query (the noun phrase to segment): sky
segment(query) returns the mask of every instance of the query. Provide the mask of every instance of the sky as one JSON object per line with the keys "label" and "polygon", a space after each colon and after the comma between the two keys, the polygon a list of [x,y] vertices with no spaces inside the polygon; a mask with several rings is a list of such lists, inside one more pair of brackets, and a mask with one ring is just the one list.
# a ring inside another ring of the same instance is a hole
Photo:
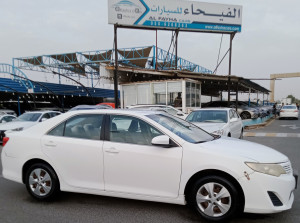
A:
{"label": "sky", "polygon": [[[0,0],[0,63],[12,63],[12,58],[17,57],[36,56],[45,54],[66,53],[70,52],[109,49],[113,47],[113,26],[108,23],[107,0]],[[207,0],[204,2],[243,5],[243,13],[242,32],[237,34],[233,41],[232,74],[246,78],[270,78],[270,74],[300,72],[300,0],[253,0],[249,1],[243,0]],[[214,71],[216,66],[221,38],[221,34],[211,34],[180,32],[178,51],[179,56]],[[118,29],[118,48],[155,45],[155,32],[138,30]],[[290,78],[276,81],[275,88],[275,100],[281,99],[291,94],[300,100],[300,78]],[[158,46],[166,50],[170,47],[171,31],[158,31]],[[228,75],[228,60],[226,58],[218,70],[217,75]],[[229,46],[229,35],[224,35],[221,50],[221,56],[226,52]],[[270,85],[269,80],[254,81],[268,89]]]}

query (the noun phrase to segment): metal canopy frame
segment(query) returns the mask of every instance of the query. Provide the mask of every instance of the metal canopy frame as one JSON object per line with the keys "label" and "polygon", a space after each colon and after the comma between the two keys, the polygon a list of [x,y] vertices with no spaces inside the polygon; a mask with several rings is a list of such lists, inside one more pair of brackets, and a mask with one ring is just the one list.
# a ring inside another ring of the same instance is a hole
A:
{"label": "metal canopy frame", "polygon": [[[156,52],[158,48],[157,45],[157,30],[175,31],[175,53],[174,57],[175,63],[174,62],[175,68],[175,70],[178,70],[178,37],[179,31],[184,32],[193,32],[221,34],[229,34],[230,36],[229,60],[228,84],[227,83],[228,89],[228,106],[230,103],[230,94],[231,90],[230,83],[231,70],[232,58],[232,42],[236,32],[224,32],[212,31],[190,30],[183,30],[179,28],[172,28],[150,27],[140,27],[136,26],[136,27],[114,24],[114,42],[115,58],[117,58],[117,49],[118,51],[117,42],[117,28],[133,29],[152,30],[156,30]],[[119,65],[118,60],[115,60],[114,79],[115,103],[117,109],[119,104],[118,99],[118,69]],[[154,65],[156,71],[159,66],[157,66],[157,64],[157,55],[156,58],[153,58],[153,61],[156,61]],[[172,60],[173,62],[173,54],[170,60],[171,67],[173,65]],[[218,67],[222,61],[216,66]],[[236,97],[237,95],[237,90],[236,92]],[[236,99],[236,104],[237,102],[237,97]]]}

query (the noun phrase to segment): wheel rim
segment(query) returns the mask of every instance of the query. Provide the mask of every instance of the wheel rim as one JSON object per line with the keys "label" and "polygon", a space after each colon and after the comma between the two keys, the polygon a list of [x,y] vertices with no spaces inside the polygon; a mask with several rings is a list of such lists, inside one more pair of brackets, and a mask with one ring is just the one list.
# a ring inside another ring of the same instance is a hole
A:
{"label": "wheel rim", "polygon": [[32,191],[35,195],[42,196],[46,196],[51,191],[52,185],[52,180],[49,174],[46,170],[40,168],[36,168],[38,169],[34,169],[30,174],[29,179],[29,185]]}
{"label": "wheel rim", "polygon": [[228,212],[231,206],[231,200],[232,202],[231,196],[228,190],[222,185],[218,183],[211,182],[205,184],[201,186],[197,193],[196,198],[197,204],[200,210],[206,215],[212,217],[218,217],[222,216]]}

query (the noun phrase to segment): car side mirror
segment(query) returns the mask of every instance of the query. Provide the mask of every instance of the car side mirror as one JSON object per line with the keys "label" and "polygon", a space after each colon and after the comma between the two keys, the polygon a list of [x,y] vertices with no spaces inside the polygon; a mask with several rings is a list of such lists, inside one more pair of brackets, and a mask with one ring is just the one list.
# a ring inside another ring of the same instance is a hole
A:
{"label": "car side mirror", "polygon": [[185,115],[181,112],[177,112],[177,116],[183,116]]}
{"label": "car side mirror", "polygon": [[41,122],[45,122],[43,121],[49,120],[47,118],[43,118],[42,117]]}
{"label": "car side mirror", "polygon": [[229,121],[231,122],[235,122],[238,121],[238,118],[233,118]]}
{"label": "car side mirror", "polygon": [[155,146],[168,147],[166,148],[171,147],[171,145],[170,141],[171,141],[169,137],[165,135],[159,135],[161,136],[157,136],[153,138],[151,142],[152,144],[153,145]]}

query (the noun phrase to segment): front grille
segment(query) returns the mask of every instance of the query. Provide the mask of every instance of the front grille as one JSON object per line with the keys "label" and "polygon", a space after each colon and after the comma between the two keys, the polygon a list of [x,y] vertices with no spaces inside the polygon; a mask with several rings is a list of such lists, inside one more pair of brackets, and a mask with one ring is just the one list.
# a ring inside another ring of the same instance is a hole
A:
{"label": "front grille", "polygon": [[284,169],[285,170],[287,174],[292,174],[292,167],[290,162],[288,162],[280,164]]}
{"label": "front grille", "polygon": [[282,206],[283,205],[279,198],[275,195],[275,193],[268,191],[268,194],[274,206],[279,207],[277,206]]}

